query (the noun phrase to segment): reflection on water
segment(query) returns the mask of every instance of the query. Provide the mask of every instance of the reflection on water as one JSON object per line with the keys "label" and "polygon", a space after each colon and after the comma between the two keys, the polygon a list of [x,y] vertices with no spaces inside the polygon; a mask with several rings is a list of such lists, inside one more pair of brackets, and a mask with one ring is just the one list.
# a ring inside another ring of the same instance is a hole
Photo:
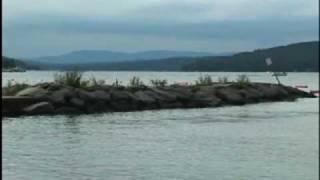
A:
{"label": "reflection on water", "polygon": [[[37,180],[48,179],[102,179],[237,179],[265,179],[280,180],[285,179],[302,180],[317,179],[319,163],[318,124],[319,107],[318,99],[300,99],[295,102],[264,103],[241,106],[180,110],[157,110],[149,111],[73,116],[56,116],[52,117],[38,116],[11,118],[6,118],[2,120],[3,130],[3,178],[7,180],[15,179],[33,179]],[[317,86],[317,79],[312,79],[313,73],[302,82],[310,82],[309,86]],[[301,81],[297,78],[290,83],[296,84]]]}

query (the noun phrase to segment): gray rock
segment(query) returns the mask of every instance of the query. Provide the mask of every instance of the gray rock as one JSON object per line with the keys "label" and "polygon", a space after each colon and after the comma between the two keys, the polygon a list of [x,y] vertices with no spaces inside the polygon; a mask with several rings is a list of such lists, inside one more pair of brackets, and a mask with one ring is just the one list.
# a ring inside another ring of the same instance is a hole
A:
{"label": "gray rock", "polygon": [[186,102],[191,100],[192,95],[193,97],[193,93],[191,89],[192,88],[181,86],[179,87],[172,87],[167,89],[167,91],[168,91],[174,95],[178,101]]}
{"label": "gray rock", "polygon": [[262,92],[258,91],[257,89],[251,88],[245,88],[247,89],[243,89],[239,90],[239,93],[243,95],[243,96],[246,100],[248,102],[257,102],[261,100],[264,96]]}
{"label": "gray rock", "polygon": [[170,93],[169,91],[159,90],[161,89],[152,88],[151,90],[159,96],[163,98],[160,99],[163,101],[174,102],[177,98],[177,96],[173,93],[172,92]]}
{"label": "gray rock", "polygon": [[135,101],[142,102],[142,103],[151,104],[156,102],[156,99],[150,96],[143,91],[138,91],[134,93]]}
{"label": "gray rock", "polygon": [[234,105],[242,105],[246,103],[245,98],[238,92],[240,91],[235,89],[228,87],[225,88],[217,89],[216,93],[215,93],[217,97],[221,99],[224,103]]}
{"label": "gray rock", "polygon": [[74,106],[79,107],[79,108],[84,107],[85,103],[84,101],[78,98],[71,98],[70,100],[70,104]]}
{"label": "gray rock", "polygon": [[48,91],[40,87],[30,87],[25,89],[21,91],[20,91],[15,95],[17,96],[21,96],[36,97],[34,96],[38,97],[46,95],[48,92]]}
{"label": "gray rock", "polygon": [[131,93],[130,93],[126,91],[118,90],[115,90],[111,91],[111,99],[114,100],[122,100],[129,101],[135,98],[134,97]]}
{"label": "gray rock", "polygon": [[49,114],[53,114],[54,110],[54,109],[53,105],[48,102],[41,102],[34,104],[27,107],[23,109],[23,113],[24,112],[27,114],[34,115]]}
{"label": "gray rock", "polygon": [[160,96],[160,95],[153,91],[147,90],[143,92],[145,93],[145,94],[154,99],[157,101],[162,102],[162,101],[166,101],[165,97]]}
{"label": "gray rock", "polygon": [[259,84],[258,86],[257,84],[257,89],[261,92],[266,99],[271,100],[278,100],[287,98],[289,95],[289,93],[281,86],[277,85]]}
{"label": "gray rock", "polygon": [[55,104],[65,104],[68,100],[69,99],[73,98],[74,96],[75,98],[75,92],[70,88],[64,88],[53,92],[52,93],[49,97],[50,101],[51,101]]}
{"label": "gray rock", "polygon": [[221,99],[217,97],[212,93],[214,92],[208,91],[200,91],[196,92],[192,98],[191,104],[195,104],[196,107],[205,107],[207,106],[216,107],[221,105]]}
{"label": "gray rock", "polygon": [[78,89],[74,92],[77,94],[77,98],[78,97],[86,102],[94,101],[96,99],[95,94],[92,93],[84,90]]}
{"label": "gray rock", "polygon": [[110,101],[111,98],[110,93],[106,92],[102,90],[98,90],[91,92],[91,93],[96,100],[109,101]]}

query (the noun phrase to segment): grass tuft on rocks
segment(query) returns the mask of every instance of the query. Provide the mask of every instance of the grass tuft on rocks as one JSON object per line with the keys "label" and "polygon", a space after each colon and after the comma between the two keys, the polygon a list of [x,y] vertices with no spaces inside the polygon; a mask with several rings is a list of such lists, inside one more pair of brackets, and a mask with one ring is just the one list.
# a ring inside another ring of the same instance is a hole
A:
{"label": "grass tuft on rocks", "polygon": [[198,86],[209,86],[213,84],[213,82],[211,76],[207,75],[202,76],[202,74],[198,79],[197,81],[196,79],[195,85]]}
{"label": "grass tuft on rocks", "polygon": [[83,73],[78,71],[66,71],[68,72],[60,73],[56,73],[54,76],[54,80],[56,83],[77,88],[85,89],[89,87],[90,81],[86,80],[83,79]]}
{"label": "grass tuft on rocks", "polygon": [[221,83],[228,83],[228,77],[224,76],[222,77],[218,77],[218,82]]}
{"label": "grass tuft on rocks", "polygon": [[163,79],[165,80],[155,79],[154,80],[150,80],[151,85],[154,87],[158,88],[162,88],[166,86],[167,86],[168,83],[167,80]]}
{"label": "grass tuft on rocks", "polygon": [[250,82],[250,80],[248,76],[243,74],[244,75],[239,75],[237,79],[236,80],[235,84],[234,85],[239,88],[243,88],[247,87],[251,85]]}

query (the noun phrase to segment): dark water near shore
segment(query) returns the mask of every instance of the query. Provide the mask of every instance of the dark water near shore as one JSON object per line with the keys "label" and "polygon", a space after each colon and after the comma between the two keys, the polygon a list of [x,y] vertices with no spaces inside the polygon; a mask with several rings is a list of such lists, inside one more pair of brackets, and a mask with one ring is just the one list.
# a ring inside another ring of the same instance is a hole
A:
{"label": "dark water near shore", "polygon": [[[242,179],[264,179],[281,180],[285,179],[302,180],[318,180],[319,156],[318,140],[319,124],[319,98],[314,99],[299,99],[295,102],[288,102],[266,103],[236,107],[231,107],[178,110],[166,110],[88,115],[73,117],[61,116],[49,117],[39,116],[2,119],[3,128],[3,179],[69,179],[163,179],[223,179],[227,180]],[[114,76],[115,72],[99,72],[95,77],[122,77],[124,82],[129,76],[137,75],[146,80],[152,77],[167,78],[170,82],[192,80],[196,79],[200,73],[163,73],[147,72],[143,73],[133,72]],[[284,83],[292,85],[308,85],[310,90],[318,90],[318,73],[289,73],[287,77],[282,78]],[[50,79],[50,72],[29,72],[18,74],[4,74],[4,80],[12,78],[32,82],[35,76]],[[267,73],[252,73],[248,75],[252,81],[275,82]],[[238,73],[210,73],[214,77],[229,75],[229,79],[235,78]]]}

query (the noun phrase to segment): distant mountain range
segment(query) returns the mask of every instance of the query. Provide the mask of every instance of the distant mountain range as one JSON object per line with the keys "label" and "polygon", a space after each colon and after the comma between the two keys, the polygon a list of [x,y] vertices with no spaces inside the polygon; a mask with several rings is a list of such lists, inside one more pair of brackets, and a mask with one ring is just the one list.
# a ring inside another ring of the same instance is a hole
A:
{"label": "distant mountain range", "polygon": [[[166,51],[168,50],[150,51],[136,52],[132,53],[118,52],[103,50],[83,50],[79,51],[76,51],[61,55],[57,56],[46,56],[35,58],[28,59],[31,61],[36,62],[55,64],[68,64],[91,63],[98,63],[121,62],[126,61],[143,60],[153,60],[169,58],[176,57],[195,57],[210,56],[217,55],[212,53],[204,52],[182,51]],[[229,55],[232,53],[221,53],[224,55]]]}
{"label": "distant mountain range", "polygon": [[[59,56],[44,57],[33,60],[23,61],[30,67],[36,67],[45,70],[102,70],[125,71],[212,71],[218,71],[241,72],[249,71],[253,72],[270,71],[297,71],[302,72],[306,71],[319,72],[319,41],[311,41],[309,42],[304,42],[264,49],[260,49],[249,52],[242,52],[231,55],[225,54],[217,56],[209,55],[205,53],[193,52],[161,51],[152,51],[136,53],[122,53],[106,51],[79,51]],[[265,62],[265,58],[271,58],[272,62],[272,66],[267,66]]]}

